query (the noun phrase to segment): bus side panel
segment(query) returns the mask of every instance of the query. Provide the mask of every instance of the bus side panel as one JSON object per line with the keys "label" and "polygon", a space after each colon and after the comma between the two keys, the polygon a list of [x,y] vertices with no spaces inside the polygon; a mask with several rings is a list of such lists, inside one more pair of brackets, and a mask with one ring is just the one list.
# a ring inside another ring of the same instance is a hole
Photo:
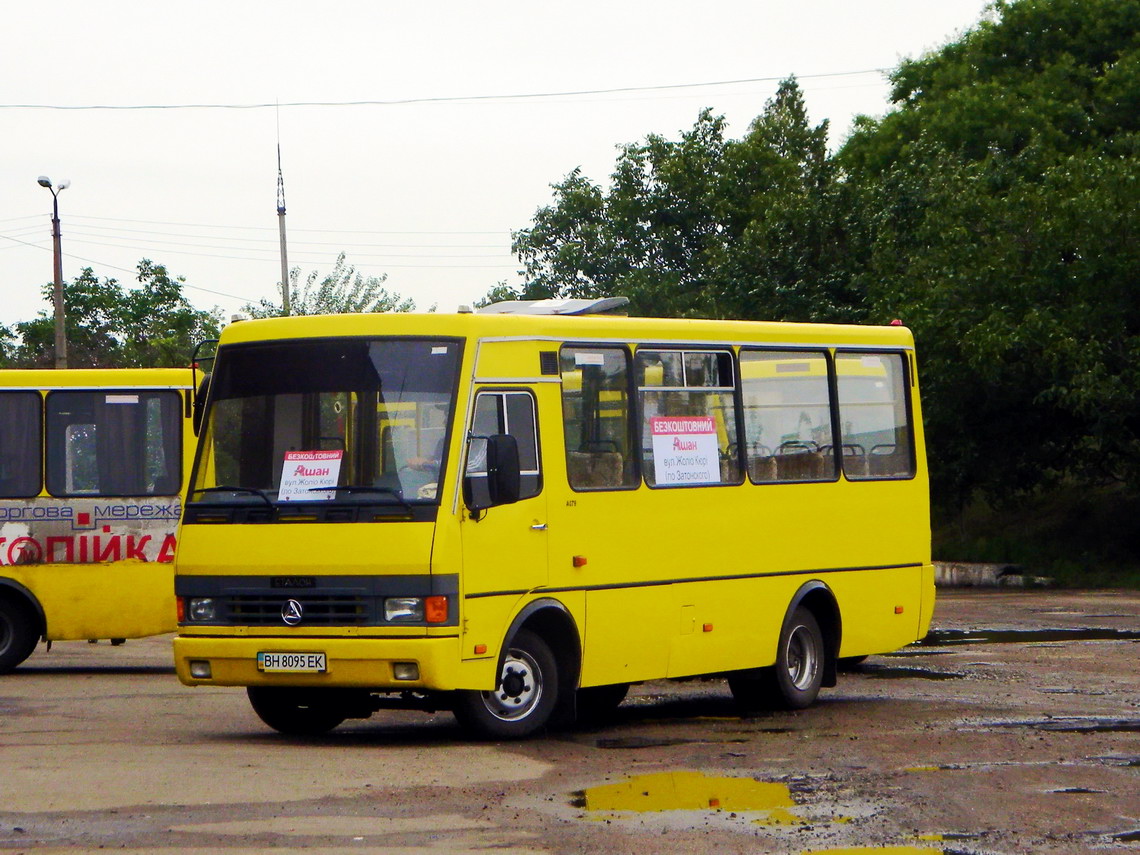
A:
{"label": "bus side panel", "polygon": [[839,574],[827,580],[838,600],[842,624],[842,637],[839,657],[861,656],[895,650],[920,638],[920,624],[923,613],[923,567],[917,566]]}
{"label": "bus side panel", "polygon": [[780,629],[787,605],[802,580],[794,577],[773,577],[684,584],[675,587],[680,623],[672,644],[669,660],[668,677],[678,677],[773,665]]}
{"label": "bus side panel", "polygon": [[132,560],[105,564],[63,564],[39,565],[33,572],[36,579],[23,583],[38,597],[47,619],[47,640],[66,640],[116,638],[137,638],[172,632],[177,629],[172,564]]}
{"label": "bus side panel", "polygon": [[669,641],[677,632],[675,611],[672,606],[674,598],[670,585],[596,590],[586,592],[586,612],[588,629],[585,633],[581,682],[583,687],[657,679],[666,674],[669,660]]}

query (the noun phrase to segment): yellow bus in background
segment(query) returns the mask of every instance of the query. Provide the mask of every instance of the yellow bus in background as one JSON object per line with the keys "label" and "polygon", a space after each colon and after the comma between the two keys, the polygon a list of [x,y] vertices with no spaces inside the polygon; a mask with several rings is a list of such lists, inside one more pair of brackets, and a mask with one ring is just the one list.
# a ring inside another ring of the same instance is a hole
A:
{"label": "yellow bus in background", "polygon": [[176,627],[172,569],[184,482],[195,447],[191,428],[192,371],[188,369],[152,369],[0,370],[0,673],[10,672],[31,654],[39,641],[125,639],[172,632]]}
{"label": "yellow bus in background", "polygon": [[222,334],[180,533],[175,578],[180,620],[174,660],[185,684],[243,686],[262,721],[281,732],[312,735],[383,708],[450,709],[473,733],[499,738],[522,737],[619,704],[631,682],[722,675],[741,706],[807,707],[835,678],[841,662],[892,650],[925,636],[933,610],[928,488],[913,338],[906,328],[633,318],[604,313],[612,300],[497,304],[477,313],[355,315],[273,319],[231,325]]}

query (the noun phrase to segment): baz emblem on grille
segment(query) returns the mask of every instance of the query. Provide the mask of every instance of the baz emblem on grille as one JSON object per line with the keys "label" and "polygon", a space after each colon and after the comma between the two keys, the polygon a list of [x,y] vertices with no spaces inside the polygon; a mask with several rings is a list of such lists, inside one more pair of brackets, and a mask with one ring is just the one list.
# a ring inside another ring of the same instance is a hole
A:
{"label": "baz emblem on grille", "polygon": [[282,605],[281,612],[282,621],[291,626],[299,625],[303,618],[303,608],[301,603],[294,599],[289,599]]}

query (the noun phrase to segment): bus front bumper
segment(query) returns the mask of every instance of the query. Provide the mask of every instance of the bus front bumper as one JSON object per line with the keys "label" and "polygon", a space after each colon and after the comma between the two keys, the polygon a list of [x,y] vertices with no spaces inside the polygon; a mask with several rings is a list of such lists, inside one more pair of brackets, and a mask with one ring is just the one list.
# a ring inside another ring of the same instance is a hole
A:
{"label": "bus front bumper", "polygon": [[174,639],[174,653],[177,675],[185,685],[248,686],[296,686],[365,688],[380,691],[420,690],[449,691],[458,688],[460,657],[458,637],[422,638],[251,638],[180,636]]}

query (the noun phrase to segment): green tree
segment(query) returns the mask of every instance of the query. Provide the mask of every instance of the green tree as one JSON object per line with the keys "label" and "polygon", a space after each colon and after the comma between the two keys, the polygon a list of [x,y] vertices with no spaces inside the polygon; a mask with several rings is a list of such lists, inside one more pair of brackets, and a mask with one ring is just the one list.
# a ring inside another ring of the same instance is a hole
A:
{"label": "green tree", "polygon": [[[312,271],[304,282],[300,282],[301,268],[293,268],[290,272],[290,315],[305,315],[374,312],[408,312],[416,310],[414,301],[389,292],[383,286],[387,276],[365,277],[346,261],[345,253],[340,253],[333,270],[322,277],[319,271]],[[259,303],[246,305],[243,310],[254,318],[280,317],[284,308],[278,303],[263,299]]]}
{"label": "green tree", "polygon": [[[184,278],[171,277],[164,266],[143,258],[137,266],[137,287],[125,288],[114,278],[98,279],[90,268],[84,268],[72,282],[64,284],[68,367],[162,367],[187,365],[196,342],[218,336],[219,312],[196,310],[182,295]],[[54,363],[54,316],[43,310],[36,319],[15,324],[15,341],[9,352],[12,366],[20,367],[51,367]],[[53,285],[47,284],[43,290],[45,300],[52,300]]]}
{"label": "green tree", "polygon": [[538,210],[531,226],[514,233],[513,249],[525,266],[526,281],[518,296],[525,298],[627,295],[633,312],[644,315],[849,320],[863,317],[862,295],[850,289],[851,275],[843,269],[849,214],[845,213],[844,196],[826,152],[827,123],[811,128],[797,82],[786,79],[742,140],[726,140],[724,118],[702,110],[694,127],[674,142],[656,134],[622,148],[607,191],[575,170],[554,187],[554,204]]}
{"label": "green tree", "polygon": [[1140,103],[1140,4],[1103,0],[1022,0],[995,4],[993,17],[937,53],[903,63],[893,75],[895,108],[880,120],[862,119],[836,159],[863,219],[866,240],[858,246],[856,287],[867,295],[875,317],[900,316],[915,330],[924,371],[926,416],[936,498],[955,505],[979,493],[994,499],[1027,492],[1061,479],[1089,483],[1117,480],[1140,485],[1140,386],[1135,357],[1140,349],[1140,309],[1135,280],[1140,261],[1134,225],[1140,221],[1140,114],[1126,106]]}

